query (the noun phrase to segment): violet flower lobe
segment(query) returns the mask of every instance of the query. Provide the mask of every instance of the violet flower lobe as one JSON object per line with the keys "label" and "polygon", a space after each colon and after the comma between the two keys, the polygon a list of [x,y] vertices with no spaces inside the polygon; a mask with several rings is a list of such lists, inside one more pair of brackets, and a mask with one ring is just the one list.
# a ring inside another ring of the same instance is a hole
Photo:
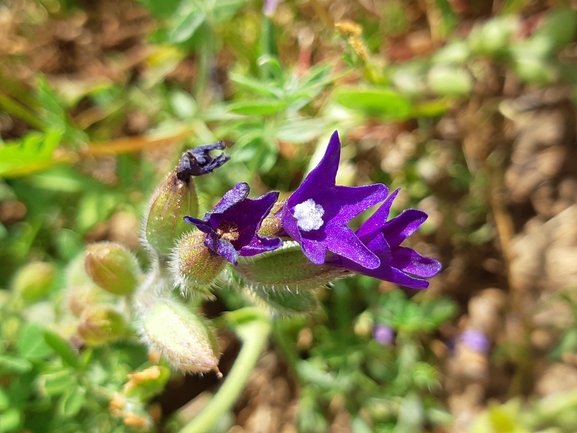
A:
{"label": "violet flower lobe", "polygon": [[406,238],[416,231],[427,218],[427,213],[416,209],[408,209],[389,221],[387,221],[392,203],[400,190],[397,190],[390,195],[376,212],[357,230],[356,235],[380,260],[380,265],[376,268],[370,268],[364,267],[346,257],[335,257],[331,258],[332,263],[357,273],[392,282],[410,288],[427,288],[430,283],[424,279],[436,275],[441,269],[441,264],[435,259],[422,256],[412,249],[400,245]]}
{"label": "violet flower lobe", "polygon": [[327,251],[343,257],[364,269],[377,269],[380,264],[380,259],[347,225],[354,217],[386,198],[388,191],[386,185],[378,184],[355,187],[339,186],[335,184],[339,162],[341,144],[336,130],[331,137],[325,154],[318,165],[309,174],[287,201],[283,209],[281,219],[285,232],[300,244],[303,252],[314,264],[320,265],[324,263]]}
{"label": "violet flower lobe", "polygon": [[213,254],[221,256],[235,265],[238,263],[238,256],[251,256],[276,249],[281,246],[282,242],[279,238],[269,238],[256,234],[263,220],[267,215],[278,198],[279,192],[270,192],[256,199],[247,199],[250,189],[248,184],[241,182],[226,193],[213,210],[207,213],[203,220],[189,216],[184,217],[185,221],[196,226],[199,230],[207,234],[204,244]]}

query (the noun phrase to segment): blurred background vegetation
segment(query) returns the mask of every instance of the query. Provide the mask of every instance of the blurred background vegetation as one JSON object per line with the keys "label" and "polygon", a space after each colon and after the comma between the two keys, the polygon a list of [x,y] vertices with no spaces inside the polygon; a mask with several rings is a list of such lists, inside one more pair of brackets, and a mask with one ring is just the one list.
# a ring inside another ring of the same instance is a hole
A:
{"label": "blurred background vegetation", "polygon": [[[79,312],[92,303],[115,302],[78,276],[85,244],[106,239],[127,245],[147,265],[139,243],[140,219],[148,196],[187,148],[224,139],[232,159],[223,170],[197,180],[203,209],[208,209],[236,182],[248,181],[255,195],[275,189],[285,193],[294,190],[322,153],[329,135],[338,128],[344,145],[338,183],[352,185],[381,182],[401,191],[393,212],[414,206],[427,211],[430,219],[411,240],[413,247],[442,261],[444,269],[425,292],[409,291],[362,276],[340,281],[321,293],[322,310],[314,316],[275,320],[272,340],[235,407],[213,427],[213,432],[560,432],[577,432],[577,157],[575,117],[577,3],[571,1],[507,0],[292,0],[263,2],[250,0],[4,0],[0,10],[0,432],[85,432],[177,431],[194,417],[218,387],[216,375],[187,376],[159,371],[135,336],[92,344],[85,331],[91,319]],[[217,299],[198,306],[212,320],[244,303],[224,287],[217,289]],[[227,374],[240,347],[233,333],[219,327],[222,373]],[[146,372],[144,380],[136,380],[133,372]]]}

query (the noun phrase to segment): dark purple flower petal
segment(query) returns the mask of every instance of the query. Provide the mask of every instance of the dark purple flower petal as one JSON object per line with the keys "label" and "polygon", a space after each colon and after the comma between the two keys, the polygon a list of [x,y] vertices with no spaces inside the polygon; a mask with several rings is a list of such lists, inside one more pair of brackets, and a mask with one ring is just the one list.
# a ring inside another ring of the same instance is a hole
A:
{"label": "dark purple flower petal", "polygon": [[403,247],[397,247],[392,255],[389,265],[406,273],[422,278],[430,278],[437,274],[442,268],[440,262],[432,258],[424,257],[419,254],[415,251],[409,248]]}
{"label": "dark purple flower petal", "polygon": [[398,192],[398,190],[390,195],[376,212],[359,228],[356,234],[363,244],[375,254],[380,260],[379,266],[375,268],[363,267],[358,260],[354,261],[341,254],[330,259],[332,263],[358,273],[412,288],[420,289],[428,287],[429,283],[423,278],[429,278],[437,274],[441,269],[441,264],[435,259],[422,256],[412,249],[399,246],[402,241],[417,230],[427,217],[426,213],[419,210],[411,209],[404,211],[398,216],[387,222],[392,203]]}
{"label": "dark purple flower petal", "polygon": [[357,231],[357,235],[362,239],[371,239],[381,232],[383,227],[383,221],[387,221],[392,204],[401,189],[396,189],[384,202],[362,225]]}
{"label": "dark purple flower petal", "polygon": [[213,210],[207,213],[203,220],[188,216],[184,217],[185,221],[196,226],[207,235],[204,243],[212,252],[225,258],[230,262],[236,265],[238,261],[238,256],[250,256],[275,249],[281,246],[282,242],[279,238],[271,239],[262,237],[257,234],[263,220],[270,211],[279,196],[278,192],[271,192],[255,199],[247,199],[250,189],[247,183],[239,183],[226,193]]}
{"label": "dark purple flower petal", "polygon": [[409,209],[404,211],[399,215],[391,220],[383,227],[382,231],[390,246],[399,246],[405,239],[416,231],[428,217],[426,213],[422,211],[414,209]]}
{"label": "dark purple flower petal", "polygon": [[243,247],[240,251],[240,255],[245,257],[252,256],[263,253],[263,252],[272,251],[278,248],[282,245],[282,240],[279,238],[270,238],[258,235],[256,235],[249,244]]}
{"label": "dark purple flower petal", "polygon": [[380,260],[374,252],[361,242],[361,241],[350,228],[343,226],[332,225],[327,228],[328,238],[326,242],[327,248],[333,253],[346,258],[368,269],[376,269],[380,264]]}
{"label": "dark purple flower petal", "polygon": [[218,241],[217,246],[215,253],[220,256],[223,257],[235,265],[239,264],[238,263],[238,253],[234,246],[229,242],[222,239]]}
{"label": "dark purple flower petal", "polygon": [[247,198],[250,191],[250,188],[248,184],[243,182],[237,184],[230,190],[225,193],[222,198],[217,204],[213,210],[208,214],[221,214],[228,209],[238,204],[243,200]]}
{"label": "dark purple flower petal", "polygon": [[340,158],[340,142],[336,130],[330,140],[325,154],[319,163],[286,202],[281,217],[284,231],[300,244],[305,255],[314,263],[319,265],[325,262],[327,251],[344,256],[368,268],[376,268],[379,264],[379,258],[359,240],[357,235],[346,225],[357,215],[385,199],[388,191],[385,185],[380,184],[356,187],[336,186],[335,182]]}

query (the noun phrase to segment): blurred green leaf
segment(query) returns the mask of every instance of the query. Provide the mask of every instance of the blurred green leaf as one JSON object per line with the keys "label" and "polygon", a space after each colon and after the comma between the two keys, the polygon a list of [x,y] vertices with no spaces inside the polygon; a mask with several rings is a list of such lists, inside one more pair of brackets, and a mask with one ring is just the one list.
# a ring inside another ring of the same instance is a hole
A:
{"label": "blurred green leaf", "polygon": [[335,100],[340,104],[348,108],[362,111],[369,115],[376,116],[388,119],[401,120],[408,118],[411,112],[411,104],[410,100],[391,89],[385,88],[340,88],[335,91]]}
{"label": "blurred green leaf", "polygon": [[22,414],[18,409],[14,408],[10,408],[0,414],[0,433],[16,431],[16,430],[20,429],[22,421]]}
{"label": "blurred green leaf", "polygon": [[259,101],[247,101],[237,102],[229,105],[229,110],[234,113],[246,115],[270,115],[275,114],[285,109],[287,105],[284,101],[274,100],[261,100]]}
{"label": "blurred green leaf", "polygon": [[206,19],[206,14],[195,1],[183,1],[177,11],[172,15],[169,27],[171,30],[169,36],[170,41],[177,44],[185,42],[191,39]]}
{"label": "blurred green leaf", "polygon": [[77,414],[84,405],[86,400],[86,391],[83,387],[77,386],[68,389],[66,393],[63,394],[58,403],[58,412],[62,417],[67,418],[72,417]]}
{"label": "blurred green leaf", "polygon": [[72,367],[76,369],[80,368],[80,363],[77,354],[73,350],[68,342],[59,335],[49,330],[44,330],[44,338],[46,342],[62,359],[65,363]]}
{"label": "blurred green leaf", "polygon": [[27,323],[18,340],[17,345],[19,352],[24,358],[32,360],[41,359],[52,353],[51,347],[47,345],[44,339],[44,329],[39,325],[35,323]]}
{"label": "blurred green leaf", "polygon": [[33,366],[31,362],[26,359],[18,357],[6,355],[0,355],[0,374],[5,370],[22,374],[32,370]]}
{"label": "blurred green leaf", "polygon": [[54,152],[63,137],[62,131],[58,129],[50,129],[45,134],[37,132],[32,132],[25,135],[21,138],[20,142],[0,144],[0,177],[5,177],[7,178],[27,175],[42,170],[49,168],[68,159],[60,157],[54,158]]}
{"label": "blurred green leaf", "polygon": [[76,379],[69,370],[61,370],[53,373],[43,374],[38,377],[37,382],[41,393],[52,396],[60,395],[78,386]]}

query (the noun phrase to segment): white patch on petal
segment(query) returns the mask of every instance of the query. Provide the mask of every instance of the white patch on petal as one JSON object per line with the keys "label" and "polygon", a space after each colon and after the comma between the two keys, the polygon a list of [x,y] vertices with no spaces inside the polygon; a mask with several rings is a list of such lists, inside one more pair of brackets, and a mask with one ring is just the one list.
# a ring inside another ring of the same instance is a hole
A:
{"label": "white patch on petal", "polygon": [[301,203],[296,205],[293,210],[293,214],[297,221],[297,225],[301,230],[305,231],[318,230],[324,223],[322,217],[325,212],[322,206],[317,204],[313,199],[309,199]]}

